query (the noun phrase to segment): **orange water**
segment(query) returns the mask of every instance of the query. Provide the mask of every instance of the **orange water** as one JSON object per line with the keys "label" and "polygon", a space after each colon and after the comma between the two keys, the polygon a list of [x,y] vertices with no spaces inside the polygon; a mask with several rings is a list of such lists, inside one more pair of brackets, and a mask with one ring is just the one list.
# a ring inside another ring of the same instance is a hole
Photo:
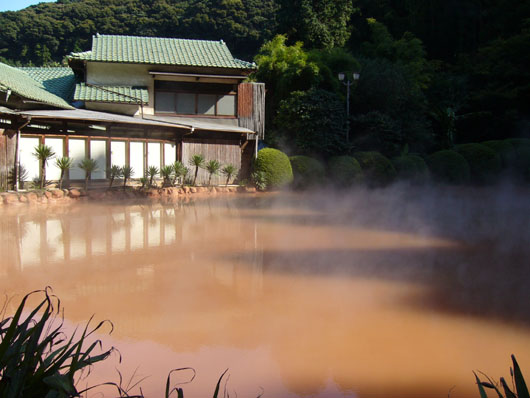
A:
{"label": "orange water", "polygon": [[[524,370],[530,371],[530,295],[528,269],[530,245],[528,192],[513,190],[503,196],[494,190],[394,189],[383,191],[361,191],[333,196],[328,193],[271,195],[262,197],[206,199],[166,204],[139,203],[87,204],[48,208],[4,208],[0,210],[0,292],[19,297],[25,293],[49,285],[61,300],[69,324],[81,324],[95,313],[95,320],[111,319],[115,329],[112,335],[100,334],[106,345],[118,347],[123,359],[119,365],[117,355],[94,368],[90,380],[117,380],[117,367],[127,381],[151,376],[140,383],[146,397],[163,397],[167,372],[177,367],[193,367],[198,375],[192,384],[183,386],[186,397],[211,396],[218,377],[227,367],[231,376],[226,387],[232,396],[255,397],[264,389],[265,397],[342,396],[447,397],[478,397],[472,371],[478,369],[494,377],[509,376],[509,355],[514,352]],[[175,375],[173,382],[190,377],[190,371]]]}

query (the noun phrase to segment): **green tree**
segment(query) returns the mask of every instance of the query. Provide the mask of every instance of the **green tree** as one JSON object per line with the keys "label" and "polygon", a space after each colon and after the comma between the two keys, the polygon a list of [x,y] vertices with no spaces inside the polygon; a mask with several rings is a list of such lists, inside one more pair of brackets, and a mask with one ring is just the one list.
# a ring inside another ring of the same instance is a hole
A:
{"label": "green tree", "polygon": [[354,11],[353,2],[348,0],[279,0],[280,8],[278,15],[281,26],[286,28],[286,32],[291,39],[304,42],[310,47],[315,48],[325,48],[340,47],[344,46],[349,37],[350,33],[348,23]]}
{"label": "green tree", "polygon": [[201,154],[194,154],[189,160],[189,165],[195,167],[195,172],[193,182],[193,184],[195,187],[199,168],[204,168],[205,162],[204,156]]}
{"label": "green tree", "polygon": [[216,160],[211,160],[206,163],[204,167],[207,172],[209,173],[208,186],[212,185],[211,184],[211,181],[212,175],[217,175],[221,167],[220,161]]}
{"label": "green tree", "polygon": [[321,154],[327,157],[342,153],[349,149],[349,145],[346,139],[346,117],[344,103],[333,93],[319,89],[312,89],[308,91],[297,91],[292,93],[290,97],[281,102],[277,120],[277,124],[285,142],[294,145],[296,153],[307,155]]}
{"label": "green tree", "polygon": [[304,91],[310,89],[318,74],[318,67],[316,63],[309,61],[308,53],[303,48],[303,44],[298,42],[290,46],[286,44],[287,37],[283,35],[277,35],[273,39],[262,46],[254,59],[258,66],[258,70],[253,74],[252,78],[258,81],[265,83],[267,88],[266,105],[266,111],[267,123],[273,123],[278,105],[280,101],[288,97],[291,92],[299,90]]}
{"label": "green tree", "polygon": [[123,183],[123,189],[125,189],[127,182],[132,176],[134,172],[132,167],[129,165],[124,165],[121,169],[121,174],[124,180]]}
{"label": "green tree", "polygon": [[122,168],[116,165],[112,165],[110,169],[109,170],[109,189],[112,188],[113,183],[115,179],[121,177],[122,175]]}
{"label": "green tree", "polygon": [[39,160],[41,169],[40,188],[43,189],[46,181],[46,168],[48,160],[54,158],[55,154],[51,147],[44,145],[38,145],[34,150],[33,155]]}
{"label": "green tree", "polygon": [[158,175],[160,171],[158,167],[152,165],[148,167],[147,172],[147,177],[149,178],[148,187],[150,188],[153,186],[153,182],[154,178]]}
{"label": "green tree", "polygon": [[89,189],[88,188],[88,184],[89,178],[91,174],[99,169],[99,167],[96,160],[90,158],[86,158],[84,159],[78,163],[78,167],[81,169],[85,171],[85,190]]}
{"label": "green tree", "polygon": [[59,189],[63,189],[62,188],[65,172],[70,169],[73,165],[73,159],[68,157],[62,157],[56,159],[56,165],[60,170],[60,172]]}
{"label": "green tree", "polygon": [[227,177],[226,181],[225,186],[227,186],[231,178],[236,174],[238,170],[237,169],[234,165],[230,164],[226,164],[222,169],[221,172]]}

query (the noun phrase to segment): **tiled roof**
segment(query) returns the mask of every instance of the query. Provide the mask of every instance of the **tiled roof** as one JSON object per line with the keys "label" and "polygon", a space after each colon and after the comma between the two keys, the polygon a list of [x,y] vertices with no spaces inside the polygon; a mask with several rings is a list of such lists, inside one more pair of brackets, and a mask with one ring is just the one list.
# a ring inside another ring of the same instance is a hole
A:
{"label": "tiled roof", "polygon": [[62,98],[68,102],[72,101],[76,78],[71,68],[67,67],[20,67],[19,69],[23,71],[35,80],[43,85],[46,90]]}
{"label": "tiled roof", "polygon": [[143,104],[147,104],[149,101],[148,91],[146,87],[118,86],[99,86],[87,85],[84,83],[78,83],[75,87],[74,101],[81,101],[105,102],[138,104],[140,100]]}
{"label": "tiled roof", "polygon": [[255,64],[235,59],[223,41],[192,40],[184,39],[148,37],[109,35],[98,35],[93,36],[92,50],[80,53],[72,53],[69,58],[92,61],[170,65],[212,67],[240,69],[256,69]]}
{"label": "tiled roof", "polygon": [[74,109],[66,100],[46,90],[46,88],[43,84],[32,78],[25,72],[21,70],[2,63],[0,63],[0,89],[6,90],[10,90],[14,93],[22,97],[49,105],[55,107],[67,109]]}

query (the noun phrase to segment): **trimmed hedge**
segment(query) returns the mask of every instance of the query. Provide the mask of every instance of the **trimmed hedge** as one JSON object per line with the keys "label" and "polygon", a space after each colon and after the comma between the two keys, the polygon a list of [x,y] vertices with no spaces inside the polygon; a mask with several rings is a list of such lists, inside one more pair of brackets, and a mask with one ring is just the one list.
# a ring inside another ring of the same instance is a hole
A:
{"label": "trimmed hedge", "polygon": [[307,156],[303,156],[293,156],[288,159],[290,160],[294,178],[293,187],[301,189],[320,184],[323,182],[325,175],[325,168],[323,164],[316,159]]}
{"label": "trimmed hedge", "polygon": [[494,183],[499,177],[502,167],[501,158],[491,149],[488,146],[476,143],[469,143],[455,146],[455,151],[462,155],[466,160],[470,168],[472,182],[484,183]]}
{"label": "trimmed hedge", "polygon": [[340,187],[347,187],[352,185],[361,183],[363,180],[363,175],[360,164],[355,158],[348,156],[337,156],[330,159],[328,163],[328,176],[334,184]]}
{"label": "trimmed hedge", "polygon": [[258,156],[254,163],[254,170],[264,173],[267,185],[267,189],[275,189],[284,187],[292,183],[293,179],[293,171],[288,156],[279,150],[271,148],[264,148],[258,152]]}
{"label": "trimmed hedge", "polygon": [[510,140],[489,140],[481,143],[494,151],[499,157],[503,168],[513,167],[516,157],[516,152],[514,146]]}
{"label": "trimmed hedge", "polygon": [[407,154],[392,159],[392,163],[397,173],[397,178],[403,179],[410,180],[414,182],[423,182],[427,179],[428,173],[428,168],[423,158],[417,155]]}
{"label": "trimmed hedge", "polygon": [[465,158],[458,153],[452,150],[442,150],[432,154],[427,157],[426,162],[429,168],[431,174],[436,181],[452,184],[461,184],[469,182],[470,178],[470,168]]}
{"label": "trimmed hedge", "polygon": [[374,187],[381,186],[385,186],[393,182],[397,175],[396,171],[390,160],[380,153],[373,151],[361,152],[354,153],[354,158],[358,161],[365,176],[365,179],[368,185]]}

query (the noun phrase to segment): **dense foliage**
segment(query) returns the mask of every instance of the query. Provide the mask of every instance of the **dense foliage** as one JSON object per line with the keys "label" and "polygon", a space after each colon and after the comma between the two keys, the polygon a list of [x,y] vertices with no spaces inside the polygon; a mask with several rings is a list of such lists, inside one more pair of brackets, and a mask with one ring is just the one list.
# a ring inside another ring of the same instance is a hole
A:
{"label": "dense foliage", "polygon": [[366,178],[366,182],[371,186],[377,187],[378,186],[385,186],[394,181],[397,175],[396,171],[390,160],[380,153],[373,151],[369,151],[367,152],[358,152],[354,153],[354,157],[359,163]]}
{"label": "dense foliage", "polygon": [[[487,1],[466,0],[390,1],[352,0],[262,0],[60,0],[29,7],[21,11],[0,13],[0,60],[13,64],[38,65],[58,63],[70,52],[90,50],[91,36],[96,33],[211,39],[223,39],[237,57],[258,62],[259,70],[251,78],[267,84],[266,139],[269,145],[281,145],[291,153],[315,155],[326,159],[359,151],[377,151],[391,158],[398,157],[405,147],[422,156],[460,144],[530,136],[530,3],[519,0]],[[346,113],[346,88],[337,78],[338,72],[346,72],[346,79],[352,82],[352,72],[360,72],[360,79],[351,85],[349,108]],[[523,147],[516,167],[525,169]]]}
{"label": "dense foliage", "polygon": [[318,160],[307,156],[299,155],[290,157],[291,164],[294,178],[293,185],[296,188],[304,188],[314,186],[323,183],[326,172],[324,164]]}
{"label": "dense foliage", "polygon": [[348,187],[362,182],[364,176],[358,161],[354,158],[350,156],[337,156],[330,159],[328,163],[328,172],[330,180],[339,187]]}
{"label": "dense foliage", "polygon": [[426,181],[428,174],[428,169],[426,164],[423,158],[417,155],[411,154],[403,154],[397,157],[396,157],[391,160],[397,174],[397,178],[407,180],[414,182],[422,182]]}
{"label": "dense foliage", "polygon": [[502,166],[500,157],[490,148],[484,145],[476,143],[469,143],[455,146],[455,150],[465,158],[470,168],[471,177],[473,181],[481,183],[487,183],[495,181],[499,176]]}
{"label": "dense foliage", "polygon": [[429,155],[426,160],[431,174],[435,181],[453,184],[461,184],[469,182],[470,178],[470,171],[469,166],[465,158],[458,153],[452,150],[441,150]]}
{"label": "dense foliage", "polygon": [[260,150],[254,164],[254,168],[255,172],[262,173],[264,174],[267,189],[275,189],[284,187],[292,183],[293,179],[293,173],[290,161],[286,154],[276,149],[270,148],[266,148],[261,150]]}

